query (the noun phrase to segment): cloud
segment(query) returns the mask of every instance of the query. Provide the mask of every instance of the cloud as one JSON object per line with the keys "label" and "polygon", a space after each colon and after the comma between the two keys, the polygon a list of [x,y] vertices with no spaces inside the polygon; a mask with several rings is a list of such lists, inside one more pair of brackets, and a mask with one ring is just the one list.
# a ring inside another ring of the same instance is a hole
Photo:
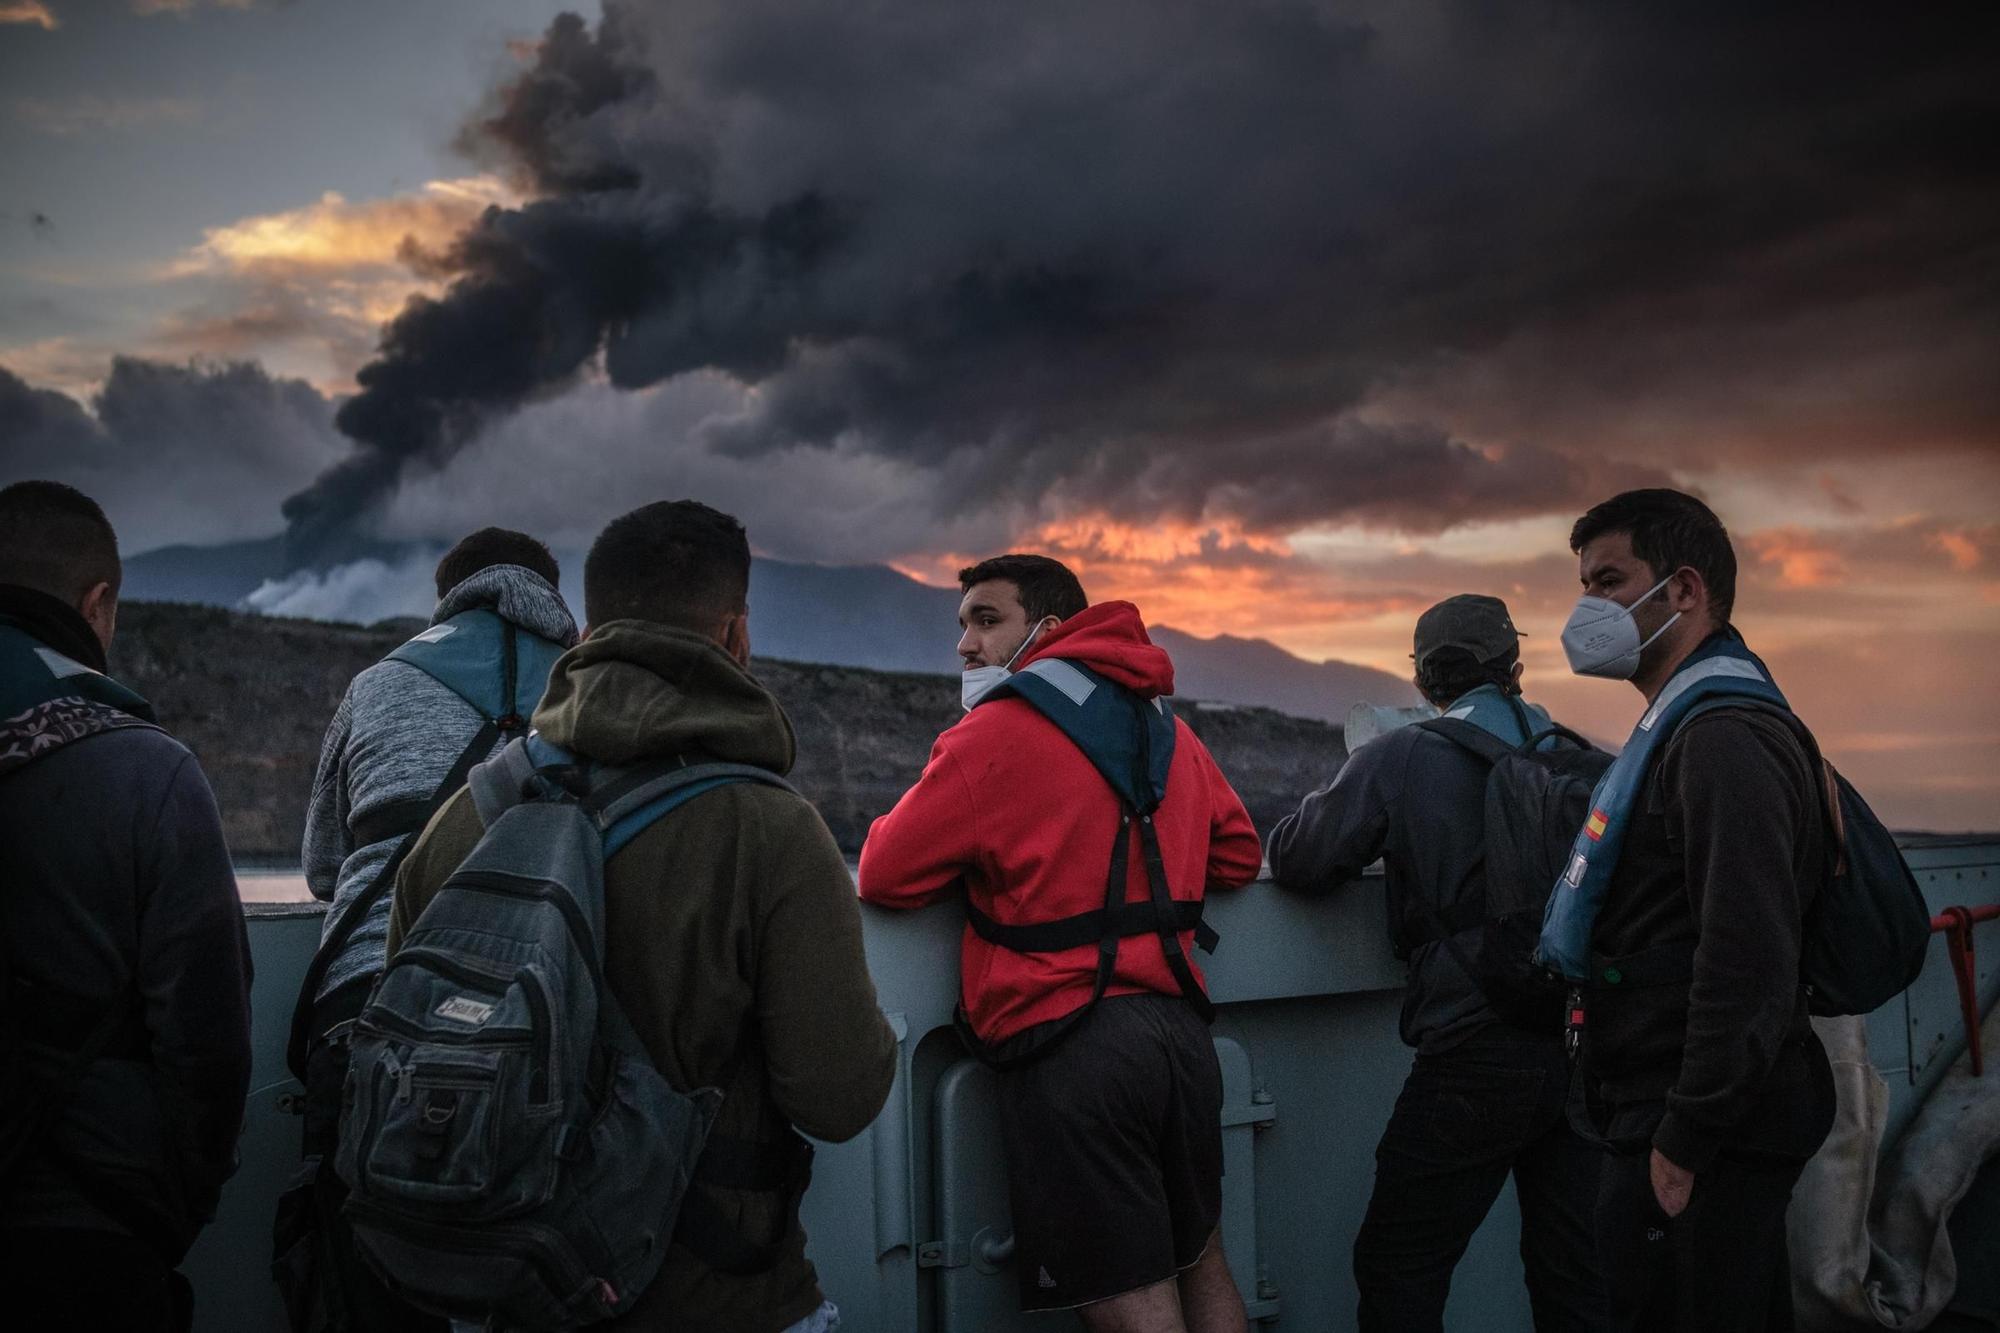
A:
{"label": "cloud", "polygon": [[940,476],[863,450],[800,448],[748,459],[716,453],[700,439],[704,422],[738,410],[747,391],[724,376],[691,376],[642,392],[625,392],[595,380],[491,424],[474,453],[415,468],[380,516],[379,535],[396,539],[447,537],[493,522],[526,530],[559,547],[585,547],[607,520],[650,500],[692,496],[734,513],[746,523],[755,550],[777,558],[832,563],[874,563],[939,549],[948,536],[981,544],[1001,544],[1032,521],[1018,510],[956,507],[944,499]]}
{"label": "cloud", "polygon": [[144,17],[168,14],[184,17],[205,6],[240,11],[255,7],[259,0],[130,0],[131,13]]}
{"label": "cloud", "polygon": [[13,109],[25,122],[47,135],[71,137],[104,132],[148,131],[191,124],[201,116],[201,104],[194,99],[173,97],[123,97],[82,94],[59,99],[16,98]]}
{"label": "cloud", "polygon": [[434,574],[439,552],[425,548],[393,563],[368,557],[321,572],[299,570],[281,579],[267,580],[245,598],[249,609],[265,614],[354,623],[368,623],[394,616],[429,616],[436,601]]}
{"label": "cloud", "polygon": [[160,276],[199,295],[161,322],[151,335],[149,349],[168,356],[225,358],[268,357],[285,347],[319,360],[323,383],[347,389],[354,371],[368,359],[380,331],[414,296],[440,287],[422,274],[429,254],[448,245],[488,207],[511,200],[511,191],[495,177],[474,176],[429,182],[416,192],[354,202],[333,191],[304,207],[242,218],[204,231],[202,240],[163,268]]}
{"label": "cloud", "polygon": [[1948,556],[1956,570],[1966,572],[1976,569],[1984,562],[1985,547],[1974,533],[1958,530],[1941,530],[1930,535],[1929,542]]}
{"label": "cloud", "polygon": [[2000,349],[1989,286],[2000,192],[1965,125],[1994,125],[2000,101],[1962,16],[1931,15],[1885,32],[1855,16],[1801,22],[1742,6],[1658,14],[1566,7],[1498,20],[1484,5],[1360,5],[1341,18],[1302,0],[1155,6],[1124,0],[992,6],[953,0],[918,7],[699,0],[659,8],[610,0],[598,25],[562,16],[465,139],[532,197],[486,214],[434,264],[451,285],[398,315],[339,422],[358,452],[287,510],[304,545],[379,504],[400,476],[482,438],[483,425],[596,372],[628,390],[717,371],[754,390],[705,435],[721,451],[860,450],[931,473],[951,465],[955,500],[1136,516],[1149,508],[1265,529],[1343,521],[1423,531],[1571,503],[1581,475],[1658,475],[1740,459],[1756,443],[1851,454],[1889,437],[1927,451],[1983,447],[2000,412],[1990,367]]}
{"label": "cloud", "polygon": [[214,542],[269,534],[278,499],[332,461],[338,446],[330,426],[331,404],[307,383],[275,378],[248,362],[171,364],[120,356],[87,409],[65,393],[35,387],[0,367],[0,479],[48,478],[73,484],[103,503],[128,551],[179,541]]}
{"label": "cloud", "polygon": [[271,277],[342,274],[370,271],[406,272],[410,258],[442,249],[474,222],[485,208],[508,203],[515,196],[501,181],[488,175],[427,182],[419,192],[355,202],[331,190],[309,206],[246,218],[204,231],[203,240],[168,268],[168,277],[218,273]]}
{"label": "cloud", "polygon": [[1847,571],[1838,553],[1817,541],[1809,534],[1798,528],[1785,528],[1754,534],[1749,538],[1749,545],[1757,560],[1778,569],[1780,587],[1790,589],[1813,588],[1835,585],[1846,581]]}
{"label": "cloud", "polygon": [[0,0],[0,24],[35,25],[52,32],[60,26],[59,21],[42,0]]}

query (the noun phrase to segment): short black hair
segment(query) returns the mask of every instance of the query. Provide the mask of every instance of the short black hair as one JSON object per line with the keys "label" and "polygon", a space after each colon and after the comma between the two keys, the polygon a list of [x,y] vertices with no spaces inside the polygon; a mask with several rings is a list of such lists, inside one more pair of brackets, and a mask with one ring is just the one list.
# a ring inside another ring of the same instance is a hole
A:
{"label": "short black hair", "polygon": [[43,480],[25,480],[0,489],[0,582],[28,587],[74,604],[99,583],[109,583],[115,594],[123,579],[115,532],[101,507],[87,495],[65,484]]}
{"label": "short black hair", "polygon": [[1442,706],[1483,685],[1496,685],[1509,694],[1520,693],[1513,670],[1519,659],[1518,646],[1482,663],[1465,649],[1457,647],[1441,647],[1429,653],[1415,671],[1415,684],[1427,700],[1436,705]]}
{"label": "short black hair", "polygon": [[528,569],[554,586],[560,585],[560,573],[557,561],[543,543],[524,533],[497,527],[485,527],[459,540],[440,560],[435,572],[436,591],[439,598],[476,573],[497,565],[515,565]]}
{"label": "short black hair", "polygon": [[1049,557],[1031,554],[1010,553],[990,558],[959,571],[961,593],[988,580],[1005,580],[1015,584],[1030,625],[1051,616],[1063,621],[1087,608],[1089,603],[1077,576],[1062,563]]}
{"label": "short black hair", "polygon": [[711,634],[723,620],[746,609],[751,556],[745,527],[735,518],[694,500],[651,503],[613,520],[596,539],[585,561],[585,616],[594,627],[619,618],[647,620]]}
{"label": "short black hair", "polygon": [[1647,564],[1656,582],[1685,566],[1700,573],[1709,592],[1711,613],[1717,626],[1729,623],[1733,609],[1737,568],[1735,554],[1724,525],[1714,512],[1698,498],[1666,487],[1628,491],[1598,504],[1577,520],[1570,537],[1570,550],[1579,554],[1586,545],[1610,533],[1628,534],[1634,556]]}

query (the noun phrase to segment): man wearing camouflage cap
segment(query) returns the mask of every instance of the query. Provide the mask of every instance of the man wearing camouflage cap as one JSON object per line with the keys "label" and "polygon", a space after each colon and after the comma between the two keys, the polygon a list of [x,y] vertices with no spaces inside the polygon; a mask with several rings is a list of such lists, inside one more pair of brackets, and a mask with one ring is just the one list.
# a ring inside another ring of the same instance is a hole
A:
{"label": "man wearing camouflage cap", "polygon": [[[1380,856],[1384,864],[1391,943],[1410,968],[1400,1027],[1416,1058],[1378,1147],[1376,1185],[1353,1250],[1361,1330],[1439,1330],[1453,1269],[1511,1173],[1522,1209],[1522,1252],[1536,1329],[1594,1329],[1605,1316],[1591,1218],[1600,1154],[1571,1130],[1564,1113],[1568,1076],[1559,1012],[1503,1015],[1472,976],[1471,963],[1486,917],[1484,809],[1490,763],[1429,725],[1396,729],[1354,750],[1330,786],[1309,795],[1269,836],[1267,852],[1272,877],[1283,887],[1317,894],[1350,882]],[[1462,593],[1432,607],[1417,620],[1413,655],[1417,689],[1444,714],[1516,747],[1551,728],[1547,712],[1520,699],[1519,635],[1502,600]]]}

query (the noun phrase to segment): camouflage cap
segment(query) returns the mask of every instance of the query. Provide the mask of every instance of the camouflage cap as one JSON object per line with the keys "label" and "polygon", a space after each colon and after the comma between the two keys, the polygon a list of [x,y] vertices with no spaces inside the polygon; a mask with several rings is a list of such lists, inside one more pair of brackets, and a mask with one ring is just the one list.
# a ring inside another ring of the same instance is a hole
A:
{"label": "camouflage cap", "polygon": [[1413,656],[1419,666],[1435,651],[1442,648],[1456,648],[1467,652],[1479,663],[1489,662],[1518,647],[1519,632],[1515,628],[1505,603],[1498,598],[1477,594],[1459,594],[1442,601],[1424,612],[1416,623]]}

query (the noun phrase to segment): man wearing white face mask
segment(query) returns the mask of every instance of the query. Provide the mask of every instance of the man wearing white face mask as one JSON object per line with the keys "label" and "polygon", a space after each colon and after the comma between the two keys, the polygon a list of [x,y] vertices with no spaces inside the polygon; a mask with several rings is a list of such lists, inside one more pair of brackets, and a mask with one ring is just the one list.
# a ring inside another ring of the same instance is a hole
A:
{"label": "man wearing white face mask", "polygon": [[1577,985],[1571,1030],[1578,1048],[1577,1127],[1608,1142],[1614,1153],[1603,1174],[1596,1218],[1614,1328],[1696,1330],[1792,1328],[1784,1218],[1792,1187],[1829,1130],[1835,1106],[1828,1060],[1810,1028],[1800,974],[1803,919],[1824,877],[1825,838],[1817,750],[1765,667],[1730,623],[1737,565],[1724,526],[1700,500],[1668,489],[1620,494],[1584,514],[1571,533],[1584,592],[1562,638],[1576,673],[1632,681],[1648,706],[1603,783],[1549,904],[1538,956]]}
{"label": "man wearing white face mask", "polygon": [[1192,951],[1209,933],[1200,918],[1205,892],[1247,884],[1260,869],[1260,847],[1249,816],[1201,743],[1163,702],[1173,689],[1173,666],[1126,601],[1089,606],[1073,573],[1047,557],[1007,554],[961,572],[965,719],[940,736],[920,781],[871,828],[858,868],[861,897],[884,907],[922,907],[964,888],[969,922],[961,944],[961,1035],[996,1070],[1015,1239],[1014,1260],[1024,1310],[1075,1309],[1085,1327],[1104,1333],[1241,1333],[1246,1318],[1220,1245],[1220,1071],[1205,1023],[1212,1010]]}

